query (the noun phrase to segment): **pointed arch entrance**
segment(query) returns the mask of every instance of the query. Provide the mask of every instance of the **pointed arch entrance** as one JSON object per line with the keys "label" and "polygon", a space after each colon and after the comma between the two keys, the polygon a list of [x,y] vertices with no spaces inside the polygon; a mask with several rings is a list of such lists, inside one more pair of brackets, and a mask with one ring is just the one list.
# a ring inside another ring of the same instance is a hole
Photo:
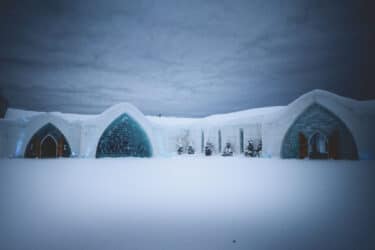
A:
{"label": "pointed arch entrance", "polygon": [[308,145],[309,157],[315,159],[327,159],[328,157],[328,137],[323,134],[319,132],[315,132],[314,134],[310,136]]}
{"label": "pointed arch entrance", "polygon": [[130,116],[126,114],[122,114],[122,115],[115,119],[105,130],[101,136],[98,143],[96,153],[96,158],[107,157],[152,157],[152,149],[150,141],[146,133],[139,123]]}
{"label": "pointed arch entrance", "polygon": [[53,158],[57,157],[57,142],[55,138],[50,135],[47,135],[46,137],[41,140],[41,150],[40,155],[41,153],[41,158]]}
{"label": "pointed arch entrance", "polygon": [[289,128],[283,140],[281,151],[282,158],[300,158],[302,159],[307,157],[313,159],[358,159],[358,152],[354,138],[350,131],[342,121],[333,113],[324,107],[316,103],[315,103],[310,106],[301,114],[297,118]]}
{"label": "pointed arch entrance", "polygon": [[50,123],[48,123],[40,129],[33,135],[28,144],[26,148],[25,155],[26,158],[48,158],[67,157],[71,157],[71,150],[70,146],[65,137],[62,133],[57,127]]}

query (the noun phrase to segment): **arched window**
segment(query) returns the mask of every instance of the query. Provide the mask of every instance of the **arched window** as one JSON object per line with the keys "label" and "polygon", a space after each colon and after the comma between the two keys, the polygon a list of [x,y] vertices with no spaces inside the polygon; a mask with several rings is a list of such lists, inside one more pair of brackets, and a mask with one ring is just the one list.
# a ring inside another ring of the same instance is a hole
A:
{"label": "arched window", "polygon": [[151,157],[152,151],[151,144],[148,137],[146,133],[140,125],[133,118],[126,114],[123,114],[112,122],[105,130],[101,136],[98,143],[97,147],[96,156],[97,158],[104,157]]}

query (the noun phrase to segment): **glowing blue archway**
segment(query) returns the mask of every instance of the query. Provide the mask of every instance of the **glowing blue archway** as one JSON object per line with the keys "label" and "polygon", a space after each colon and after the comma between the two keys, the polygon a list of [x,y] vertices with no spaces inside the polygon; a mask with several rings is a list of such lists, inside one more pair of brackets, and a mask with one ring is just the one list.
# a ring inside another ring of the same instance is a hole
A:
{"label": "glowing blue archway", "polygon": [[105,130],[101,136],[98,143],[96,153],[96,158],[109,157],[152,157],[152,149],[150,141],[146,133],[139,123],[135,121],[132,117],[126,114],[122,114],[122,115],[115,119]]}

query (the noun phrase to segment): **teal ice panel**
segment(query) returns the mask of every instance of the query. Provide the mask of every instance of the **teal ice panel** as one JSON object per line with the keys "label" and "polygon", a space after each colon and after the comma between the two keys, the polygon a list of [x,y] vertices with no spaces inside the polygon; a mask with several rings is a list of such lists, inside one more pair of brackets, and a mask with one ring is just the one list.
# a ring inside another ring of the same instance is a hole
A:
{"label": "teal ice panel", "polygon": [[97,146],[96,156],[97,158],[106,157],[151,157],[152,153],[151,145],[148,137],[146,133],[143,129],[133,118],[126,114],[123,114],[112,122],[105,130],[100,138],[99,142]]}

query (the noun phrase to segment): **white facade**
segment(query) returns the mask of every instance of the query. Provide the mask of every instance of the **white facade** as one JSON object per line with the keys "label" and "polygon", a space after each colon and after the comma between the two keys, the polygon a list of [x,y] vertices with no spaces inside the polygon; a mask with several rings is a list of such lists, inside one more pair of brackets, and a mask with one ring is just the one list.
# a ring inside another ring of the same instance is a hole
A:
{"label": "white facade", "polygon": [[316,90],[304,95],[286,106],[253,109],[249,110],[226,114],[215,115],[203,118],[178,118],[145,116],[136,108],[130,104],[124,103],[116,105],[98,115],[84,115],[64,114],[56,112],[51,113],[22,111],[13,109],[8,110],[4,119],[0,119],[0,157],[20,158],[24,157],[26,148],[30,140],[39,129],[48,123],[52,124],[62,132],[70,146],[73,157],[86,157],[91,158],[95,157],[99,139],[108,126],[118,117],[123,114],[127,114],[137,122],[147,135],[152,149],[152,156],[167,156],[176,154],[178,144],[192,145],[197,155],[201,154],[203,146],[210,141],[214,146],[214,153],[219,154],[227,142],[231,143],[235,155],[240,155],[247,144],[248,140],[261,140],[263,145],[262,157],[280,157],[284,138],[288,130],[298,117],[312,104],[318,104],[330,111],[343,122],[352,135],[356,145],[359,159],[375,159],[375,101],[358,101],[335,95],[326,91]]}

